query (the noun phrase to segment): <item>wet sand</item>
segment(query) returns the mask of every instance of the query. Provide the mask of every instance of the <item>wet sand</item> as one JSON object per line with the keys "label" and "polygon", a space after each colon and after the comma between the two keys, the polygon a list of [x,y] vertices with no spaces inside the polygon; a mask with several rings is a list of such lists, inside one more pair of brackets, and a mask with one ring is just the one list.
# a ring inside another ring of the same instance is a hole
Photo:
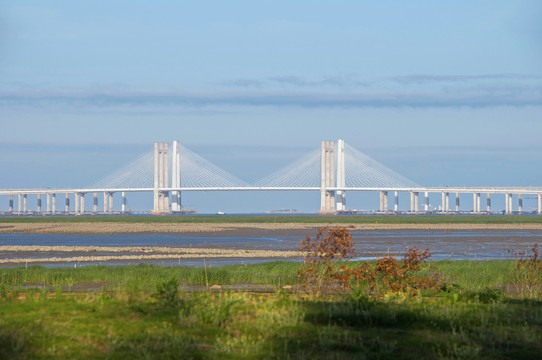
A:
{"label": "wet sand", "polygon": [[316,229],[326,224],[243,224],[213,223],[209,224],[203,223],[2,223],[0,226],[0,233],[21,233],[44,234],[113,234],[148,233],[171,233],[188,234],[217,233],[255,229],[258,230],[305,230]]}
{"label": "wet sand", "polygon": [[[146,223],[1,223],[0,228],[0,233],[60,234],[114,234],[147,233],[212,234],[217,235],[234,233],[242,235],[249,231],[263,231],[294,232],[305,231],[308,236],[318,229],[330,225],[325,223],[317,224],[295,223],[280,223],[276,224],[254,223]],[[378,230],[542,230],[542,224],[380,224],[341,224],[341,226],[347,226],[354,230],[365,230],[369,231]]]}

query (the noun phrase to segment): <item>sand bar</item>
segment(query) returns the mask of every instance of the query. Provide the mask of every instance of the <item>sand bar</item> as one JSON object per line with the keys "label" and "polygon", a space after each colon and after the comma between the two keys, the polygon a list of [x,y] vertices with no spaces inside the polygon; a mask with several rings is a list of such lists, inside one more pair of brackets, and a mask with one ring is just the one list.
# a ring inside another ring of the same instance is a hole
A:
{"label": "sand bar", "polygon": [[[307,231],[309,235],[319,228],[327,226],[330,224],[284,223],[270,224],[258,223],[128,223],[98,223],[0,223],[0,233],[61,234],[119,234],[142,233],[176,233],[185,234],[214,233],[219,234],[223,232],[259,230],[272,231]],[[352,230],[474,230],[542,230],[542,224],[532,223],[514,224],[393,224],[341,224],[341,226],[350,226]]]}
{"label": "sand bar", "polygon": [[[88,246],[36,246],[0,246],[0,252],[8,252],[12,253],[45,252],[68,253],[86,253],[90,255],[82,256],[37,258],[8,258],[0,259],[0,264],[33,263],[68,262],[91,262],[121,260],[149,260],[170,259],[223,258],[289,258],[302,256],[302,252],[294,251],[227,249],[154,247],[122,247]],[[91,255],[89,254],[104,253],[119,253],[111,255]]]}

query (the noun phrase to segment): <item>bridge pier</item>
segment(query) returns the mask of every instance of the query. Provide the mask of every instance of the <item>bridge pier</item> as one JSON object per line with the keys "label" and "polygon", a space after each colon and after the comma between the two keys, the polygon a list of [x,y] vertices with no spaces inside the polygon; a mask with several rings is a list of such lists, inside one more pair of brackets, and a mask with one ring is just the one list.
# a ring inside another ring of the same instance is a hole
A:
{"label": "bridge pier", "polygon": [[427,192],[425,192],[425,200],[424,211],[427,212],[429,211],[429,193]]}
{"label": "bridge pier", "polygon": [[[478,188],[465,189],[457,187],[455,194],[455,211],[460,212],[460,194],[469,191],[484,191],[483,193],[473,192],[473,213],[492,213],[492,194],[503,194],[505,198],[504,214],[525,214],[524,200],[526,195],[535,195],[538,203],[536,213],[542,216],[542,191],[534,188],[530,193],[528,188],[488,188],[484,189]],[[14,190],[6,190],[0,195],[9,197],[9,210],[5,213],[16,214],[56,214],[56,194],[50,189],[32,189],[25,193]],[[412,188],[408,191],[410,195],[410,213],[429,212],[433,209],[430,205],[430,194],[440,192],[444,197],[444,214],[454,211],[450,206],[450,193],[444,191],[440,188]],[[64,213],[73,214],[86,213],[85,204],[85,189],[59,190],[65,197],[65,208]],[[378,191],[380,196],[380,203],[379,212],[399,211],[399,191],[394,191],[394,205],[392,209],[389,201],[389,191],[384,189],[380,190],[368,188],[353,188],[357,191]],[[113,213],[113,191],[104,191],[104,213]],[[131,189],[124,191],[117,189],[121,192],[122,200],[119,209],[123,212],[128,212],[126,195]],[[98,202],[98,195],[96,191],[93,195],[93,212],[97,212]],[[31,198],[36,194],[36,206],[35,211],[28,203],[28,194]],[[73,193],[75,204],[74,208],[70,210],[70,198]],[[514,197],[517,193],[518,205],[517,211],[514,211]],[[423,190],[424,199],[421,203],[419,197],[420,193],[416,190]],[[486,194],[486,201],[482,204],[481,194]],[[264,188],[250,188],[249,190],[267,190]],[[44,201],[43,196],[46,196],[46,211]],[[311,188],[303,190],[317,190],[317,188]],[[279,187],[269,190],[281,190]],[[14,203],[17,195],[17,204]]]}
{"label": "bridge pier", "polygon": [[475,213],[479,213],[481,209],[480,205],[480,193],[473,193],[473,212]]}
{"label": "bridge pier", "polygon": [[80,207],[79,209],[80,201],[80,194],[78,193],[74,193],[75,201],[75,207],[74,211],[76,214],[80,212]]}
{"label": "bridge pier", "polygon": [[445,212],[446,203],[445,192],[441,192],[441,212]]}
{"label": "bridge pier", "polygon": [[460,199],[459,194],[460,193],[456,192],[455,197],[455,211],[458,212],[460,211]]}
{"label": "bridge pier", "polygon": [[85,193],[81,193],[80,196],[80,213],[84,214],[85,212]]}
{"label": "bridge pier", "polygon": [[387,212],[388,210],[388,191],[380,191],[380,212]]}
{"label": "bridge pier", "polygon": [[507,214],[511,214],[513,210],[512,201],[512,194],[508,193],[506,193],[505,196],[505,213]]}

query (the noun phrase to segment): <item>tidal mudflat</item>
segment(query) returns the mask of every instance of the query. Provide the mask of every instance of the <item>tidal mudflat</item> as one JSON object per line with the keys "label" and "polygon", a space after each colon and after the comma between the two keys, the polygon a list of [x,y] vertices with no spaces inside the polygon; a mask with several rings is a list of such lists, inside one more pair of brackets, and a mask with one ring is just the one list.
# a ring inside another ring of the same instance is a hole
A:
{"label": "tidal mudflat", "polygon": [[[322,224],[172,224],[74,223],[60,224],[56,223],[38,224],[0,224],[0,266],[17,266],[31,264],[45,264],[49,266],[85,265],[94,263],[103,264],[130,264],[145,263],[171,265],[204,266],[203,258],[212,266],[238,264],[284,259],[299,261],[302,255],[298,252],[301,239],[315,235]],[[540,224],[355,224],[351,227],[356,260],[372,260],[384,255],[398,255],[404,253],[405,249],[412,247],[429,250],[432,255],[431,260],[514,260],[516,252],[526,250],[535,243],[542,242],[542,230]]]}

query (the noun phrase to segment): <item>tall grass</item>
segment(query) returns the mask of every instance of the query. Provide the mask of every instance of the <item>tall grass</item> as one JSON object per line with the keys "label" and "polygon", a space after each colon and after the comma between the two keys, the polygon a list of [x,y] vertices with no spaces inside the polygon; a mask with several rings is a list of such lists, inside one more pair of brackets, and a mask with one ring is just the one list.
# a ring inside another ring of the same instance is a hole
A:
{"label": "tall grass", "polygon": [[43,288],[65,287],[79,285],[83,291],[89,287],[93,290],[97,285],[101,290],[120,291],[130,290],[135,291],[153,291],[157,285],[167,279],[176,278],[184,285],[216,285],[226,285],[234,283],[255,283],[273,285],[279,285],[294,284],[296,277],[297,263],[282,261],[247,265],[236,265],[213,268],[206,268],[207,276],[205,276],[205,269],[190,267],[166,267],[155,265],[111,266],[85,266],[77,268],[50,268],[38,266],[0,269],[0,286],[9,287],[20,287],[27,285]]}
{"label": "tall grass", "polygon": [[[13,268],[0,268],[0,287],[11,288],[26,285],[31,287],[48,288],[79,286],[81,290],[89,289],[100,289],[114,291],[136,291],[151,292],[155,290],[157,285],[165,280],[174,278],[184,285],[206,285],[206,280],[209,285],[227,285],[237,283],[254,283],[275,286],[292,285],[296,283],[299,263],[286,261],[276,261],[245,265],[233,265],[221,267],[207,267],[207,280],[203,268],[185,267],[168,267],[152,265],[106,266],[99,265],[74,268],[50,268],[37,266]],[[479,290],[488,287],[495,287],[516,283],[518,278],[514,276],[515,261],[451,261],[443,260],[428,263],[424,266],[423,271],[438,274],[445,282],[454,283],[465,289]],[[347,267],[359,267],[363,262],[347,262]]]}
{"label": "tall grass", "polygon": [[499,260],[495,261],[455,261],[444,260],[431,263],[441,275],[444,280],[459,284],[464,288],[473,289],[482,289],[486,287],[493,287],[516,283],[514,272],[516,262],[511,260],[509,261],[503,261]]}

